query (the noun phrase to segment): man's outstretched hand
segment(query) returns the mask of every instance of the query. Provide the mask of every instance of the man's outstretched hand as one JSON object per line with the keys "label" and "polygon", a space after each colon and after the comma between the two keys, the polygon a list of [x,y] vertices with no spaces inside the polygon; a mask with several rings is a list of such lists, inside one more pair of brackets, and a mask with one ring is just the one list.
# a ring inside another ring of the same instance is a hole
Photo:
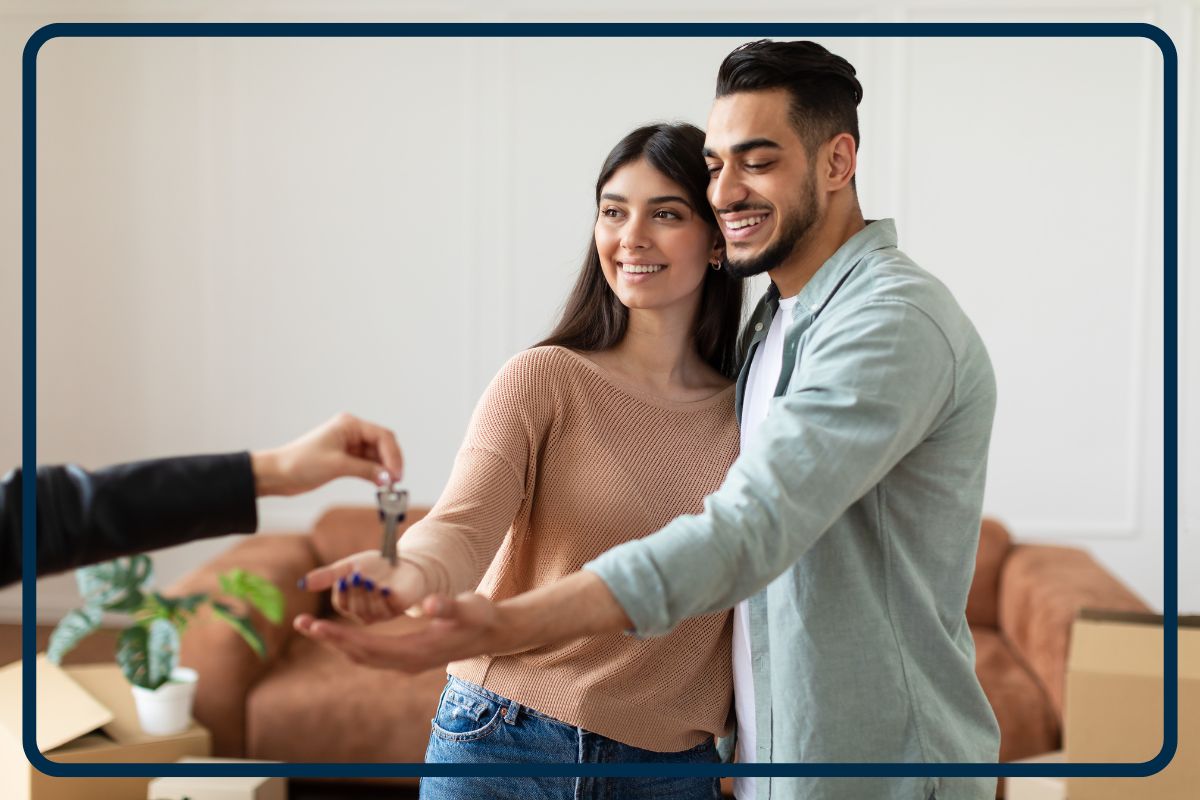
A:
{"label": "man's outstretched hand", "polygon": [[394,669],[409,673],[416,673],[444,665],[448,662],[482,654],[493,655],[512,651],[512,647],[503,647],[501,640],[506,629],[501,612],[493,602],[479,594],[465,593],[456,597],[433,595],[426,597],[420,606],[425,616],[414,621],[401,632],[372,629],[329,619],[319,619],[305,613],[295,618],[294,627],[300,633],[340,652],[356,663],[380,669]]}
{"label": "man's outstretched hand", "polygon": [[415,673],[443,666],[448,662],[480,655],[504,655],[587,636],[628,630],[633,625],[601,578],[584,570],[545,586],[497,603],[475,593],[466,593],[453,597],[431,594],[420,603],[425,616],[400,630],[364,627],[303,614],[293,620],[296,631],[346,655],[353,662],[376,668]]}

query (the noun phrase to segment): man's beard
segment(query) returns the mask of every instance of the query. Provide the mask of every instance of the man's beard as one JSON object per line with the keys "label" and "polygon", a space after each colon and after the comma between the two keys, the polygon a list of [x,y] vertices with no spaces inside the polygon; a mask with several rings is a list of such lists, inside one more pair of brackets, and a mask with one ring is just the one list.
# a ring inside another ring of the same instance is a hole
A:
{"label": "man's beard", "polygon": [[818,219],[815,177],[811,172],[804,184],[802,202],[800,210],[782,221],[783,228],[778,241],[756,257],[745,260],[734,260],[729,257],[729,250],[727,247],[723,266],[733,277],[746,278],[780,267],[792,254],[799,242],[806,236],[816,223]]}

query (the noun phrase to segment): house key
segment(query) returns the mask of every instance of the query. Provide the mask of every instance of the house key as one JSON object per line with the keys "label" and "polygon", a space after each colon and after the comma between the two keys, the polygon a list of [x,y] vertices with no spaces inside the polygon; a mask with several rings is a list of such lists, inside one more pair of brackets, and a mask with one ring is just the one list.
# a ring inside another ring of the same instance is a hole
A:
{"label": "house key", "polygon": [[397,562],[397,531],[399,523],[405,520],[408,501],[408,491],[397,488],[391,481],[377,489],[377,497],[379,508],[379,517],[383,524],[383,535],[380,550],[381,556],[388,560],[389,564],[394,567]]}

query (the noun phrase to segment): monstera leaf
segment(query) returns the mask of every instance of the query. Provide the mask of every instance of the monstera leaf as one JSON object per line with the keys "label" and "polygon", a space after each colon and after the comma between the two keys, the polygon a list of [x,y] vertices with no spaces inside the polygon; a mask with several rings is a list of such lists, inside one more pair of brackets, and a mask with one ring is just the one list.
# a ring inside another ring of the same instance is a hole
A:
{"label": "monstera leaf", "polygon": [[153,572],[151,560],[145,555],[138,554],[82,568],[76,570],[77,585],[86,605],[109,611],[131,613],[141,607],[143,600],[143,590],[151,580]]}
{"label": "monstera leaf", "polygon": [[124,675],[131,684],[152,690],[156,689],[168,680],[178,661],[179,635],[174,625],[164,619],[155,619],[147,625],[134,625],[122,632],[118,639],[116,657]]}
{"label": "monstera leaf", "polygon": [[199,606],[209,600],[208,595],[204,593],[197,593],[179,597],[169,597],[157,592],[151,592],[145,596],[146,601],[142,610],[143,619],[152,619],[157,618],[164,619],[172,623],[181,633],[185,628]]}
{"label": "monstera leaf", "polygon": [[50,636],[47,655],[51,663],[60,664],[62,658],[82,640],[92,633],[99,627],[102,617],[102,611],[94,606],[71,611],[61,620]]}
{"label": "monstera leaf", "polygon": [[[76,570],[76,579],[85,604],[83,608],[69,612],[52,633],[48,656],[56,663],[80,641],[98,628],[105,612],[122,612],[133,617],[133,623],[118,636],[116,657],[122,671],[131,684],[153,690],[167,681],[178,663],[181,633],[201,605],[210,603],[215,615],[229,623],[260,657],[266,657],[266,645],[250,619],[229,605],[212,600],[206,593],[195,593],[180,597],[170,597],[148,589],[153,572],[150,559],[143,555],[134,555]],[[271,622],[279,625],[284,615],[284,597],[275,585],[262,577],[241,569],[235,569],[218,577],[225,594],[256,609]]]}
{"label": "monstera leaf", "polygon": [[216,616],[228,622],[243,638],[261,659],[266,657],[266,650],[265,645],[261,637],[257,632],[248,616],[240,616],[230,606],[215,600],[212,604],[213,612]]}
{"label": "monstera leaf", "polygon": [[260,576],[239,568],[236,568],[219,576],[220,585],[225,594],[244,600],[254,607],[268,620],[276,624],[282,621],[284,609],[284,600],[281,592],[272,582]]}

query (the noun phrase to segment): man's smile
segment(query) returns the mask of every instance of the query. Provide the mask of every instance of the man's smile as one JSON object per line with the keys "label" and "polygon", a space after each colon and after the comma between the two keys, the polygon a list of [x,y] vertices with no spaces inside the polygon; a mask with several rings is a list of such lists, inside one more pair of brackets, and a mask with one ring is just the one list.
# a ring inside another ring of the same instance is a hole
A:
{"label": "man's smile", "polygon": [[724,216],[721,217],[721,227],[728,242],[740,242],[750,238],[760,231],[764,222],[770,217],[770,212],[754,212],[754,213]]}

